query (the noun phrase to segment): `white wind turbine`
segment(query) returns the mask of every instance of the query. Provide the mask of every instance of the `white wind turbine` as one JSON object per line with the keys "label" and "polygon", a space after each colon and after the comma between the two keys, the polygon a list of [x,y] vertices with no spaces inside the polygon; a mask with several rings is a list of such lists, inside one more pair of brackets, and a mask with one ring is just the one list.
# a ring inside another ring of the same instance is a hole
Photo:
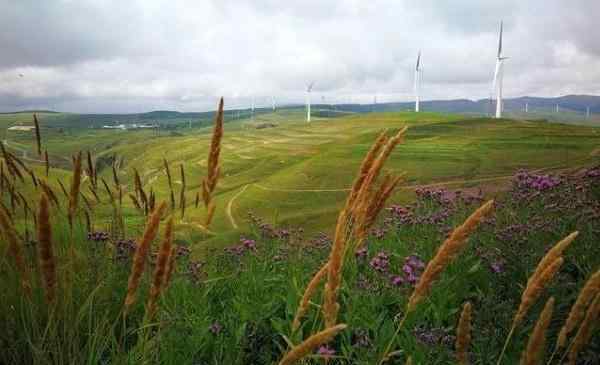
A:
{"label": "white wind turbine", "polygon": [[307,114],[306,121],[309,122],[311,121],[311,95],[312,89],[314,85],[314,81],[312,82],[311,82],[307,85],[306,96],[306,106]]}
{"label": "white wind turbine", "polygon": [[493,84],[493,88],[496,93],[496,109],[495,118],[501,118],[502,116],[503,103],[502,98],[503,79],[504,67],[504,61],[509,57],[504,57],[502,54],[502,44],[503,28],[503,24],[501,21],[500,27],[499,42],[497,58],[495,71]]}
{"label": "white wind turbine", "polygon": [[420,92],[421,74],[422,68],[421,70],[420,63],[421,55],[421,51],[419,51],[415,70],[414,86],[415,98],[415,112],[419,112],[420,110]]}
{"label": "white wind turbine", "polygon": [[274,96],[271,97],[272,105],[272,110],[274,113],[276,109],[275,98]]}

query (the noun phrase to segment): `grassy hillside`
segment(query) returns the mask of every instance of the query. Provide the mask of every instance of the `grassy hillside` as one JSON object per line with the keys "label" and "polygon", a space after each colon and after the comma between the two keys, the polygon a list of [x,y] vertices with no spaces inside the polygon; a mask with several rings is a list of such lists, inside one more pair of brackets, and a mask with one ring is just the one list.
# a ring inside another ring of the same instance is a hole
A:
{"label": "grassy hillside", "polygon": [[[435,113],[375,113],[328,119],[315,118],[311,124],[304,122],[302,111],[285,110],[275,113],[260,115],[254,120],[247,119],[225,123],[222,158],[222,178],[217,189],[216,201],[218,208],[212,229],[220,234],[207,238],[194,229],[194,221],[204,215],[204,209],[193,207],[194,198],[206,169],[206,159],[210,138],[210,128],[183,129],[176,132],[131,131],[73,130],[61,133],[46,129],[43,138],[54,166],[65,169],[68,165],[68,156],[79,150],[91,150],[96,158],[107,159],[116,154],[124,162],[118,174],[131,191],[133,166],[140,171],[146,189],[153,189],[160,200],[168,198],[168,187],[162,161],[164,157],[171,163],[175,182],[175,196],[179,194],[179,165],[183,164],[186,172],[188,213],[190,232],[185,233],[185,239],[202,240],[206,238],[224,243],[230,242],[240,229],[247,227],[247,214],[250,210],[267,221],[281,225],[300,225],[311,232],[330,228],[362,157],[378,133],[384,129],[396,129],[409,125],[406,143],[397,148],[387,166],[390,170],[406,173],[406,181],[393,199],[401,202],[411,197],[416,186],[433,183],[454,186],[500,185],[518,169],[559,169],[589,164],[600,159],[600,129],[533,122],[477,118]],[[9,137],[9,146],[32,152],[33,140],[31,133]],[[108,180],[112,173],[106,168],[102,173]],[[257,128],[272,125],[276,127]]]}

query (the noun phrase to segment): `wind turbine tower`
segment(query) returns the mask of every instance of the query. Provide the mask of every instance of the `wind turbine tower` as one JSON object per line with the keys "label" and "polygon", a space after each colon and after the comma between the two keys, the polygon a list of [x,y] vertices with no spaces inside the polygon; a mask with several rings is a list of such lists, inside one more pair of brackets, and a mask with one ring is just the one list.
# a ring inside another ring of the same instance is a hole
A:
{"label": "wind turbine tower", "polygon": [[275,112],[276,110],[275,99],[273,95],[271,99],[272,103],[272,111]]}
{"label": "wind turbine tower", "polygon": [[306,96],[306,108],[307,114],[306,121],[309,122],[311,121],[311,95],[312,89],[314,85],[314,82],[312,82],[307,85]]}
{"label": "wind turbine tower", "polygon": [[525,108],[525,113],[528,113],[528,104],[526,101]]}
{"label": "wind turbine tower", "polygon": [[415,112],[419,112],[420,110],[420,94],[421,72],[420,62],[421,56],[421,51],[419,51],[415,70],[414,88],[415,94]]}
{"label": "wind turbine tower", "polygon": [[503,103],[502,98],[503,84],[504,62],[508,57],[504,57],[502,53],[503,21],[500,25],[499,42],[498,51],[495,71],[494,78],[493,87],[496,93],[496,109],[495,118],[501,118],[502,116]]}
{"label": "wind turbine tower", "polygon": [[589,105],[586,109],[586,118],[589,119],[590,117],[590,109]]}

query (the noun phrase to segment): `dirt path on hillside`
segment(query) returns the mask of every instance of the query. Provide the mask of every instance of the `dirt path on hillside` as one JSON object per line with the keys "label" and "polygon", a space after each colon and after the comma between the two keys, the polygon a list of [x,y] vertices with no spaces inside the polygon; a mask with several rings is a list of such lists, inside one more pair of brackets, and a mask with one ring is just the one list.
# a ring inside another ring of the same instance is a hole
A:
{"label": "dirt path on hillside", "polygon": [[231,224],[234,229],[238,229],[238,226],[232,214],[232,207],[235,200],[237,198],[247,189],[250,184],[247,184],[230,199],[227,205],[226,212],[230,221]]}
{"label": "dirt path on hillside", "polygon": [[289,192],[344,192],[352,190],[350,188],[334,189],[281,189],[268,187],[258,184],[252,184],[260,189],[267,191]]}

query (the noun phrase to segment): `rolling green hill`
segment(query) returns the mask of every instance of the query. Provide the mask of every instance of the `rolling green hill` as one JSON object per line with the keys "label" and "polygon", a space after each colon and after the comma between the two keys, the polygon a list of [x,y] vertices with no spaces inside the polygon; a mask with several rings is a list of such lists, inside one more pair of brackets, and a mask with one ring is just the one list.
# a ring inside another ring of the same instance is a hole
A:
{"label": "rolling green hill", "polygon": [[[311,232],[330,230],[362,157],[378,133],[385,129],[396,130],[408,124],[409,130],[405,143],[397,148],[387,166],[396,173],[406,172],[406,181],[392,200],[410,199],[416,186],[435,183],[450,186],[500,185],[518,169],[562,169],[600,162],[600,129],[539,122],[469,118],[459,115],[412,112],[359,114],[333,119],[317,118],[310,124],[303,121],[302,111],[284,110],[280,112],[260,115],[255,120],[245,119],[226,123],[222,149],[222,178],[218,185],[216,200],[218,208],[212,228],[216,235],[208,237],[194,225],[204,216],[203,208],[193,208],[194,199],[205,171],[211,128],[178,129],[178,133],[146,131],[122,131],[85,129],[65,131],[44,130],[44,143],[50,153],[53,166],[60,169],[69,168],[69,155],[79,150],[91,150],[97,158],[106,159],[116,155],[125,162],[118,174],[131,191],[133,166],[140,170],[146,190],[152,188],[160,199],[168,199],[168,189],[162,159],[169,160],[174,178],[177,197],[180,184],[178,169],[180,164],[185,166],[187,184],[186,199],[189,205],[185,220],[180,225],[189,227],[180,238],[194,241],[208,239],[224,243],[234,240],[240,229],[247,227],[247,212],[251,211],[266,220],[280,225],[301,226]],[[8,136],[8,147],[33,154],[33,134],[22,133]],[[137,214],[126,199],[124,215],[132,217]],[[106,168],[100,173],[108,179],[112,173]]]}

